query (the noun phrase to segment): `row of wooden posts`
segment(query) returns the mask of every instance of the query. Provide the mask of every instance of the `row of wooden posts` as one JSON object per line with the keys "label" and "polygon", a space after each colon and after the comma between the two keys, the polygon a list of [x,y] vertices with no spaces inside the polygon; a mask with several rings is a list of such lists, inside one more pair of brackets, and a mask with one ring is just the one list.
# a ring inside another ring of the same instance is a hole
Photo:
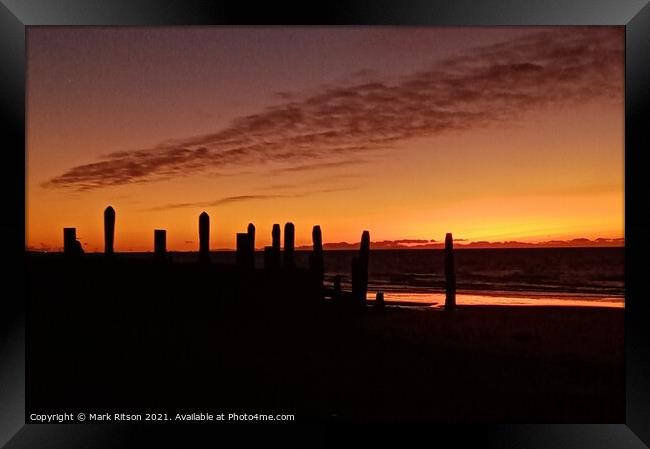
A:
{"label": "row of wooden posts", "polygon": [[[264,268],[270,270],[282,268],[290,270],[295,268],[295,228],[293,223],[287,222],[284,228],[284,247],[282,252],[280,244],[281,232],[279,223],[272,226],[272,245],[264,247]],[[370,249],[370,238],[369,231],[365,230],[362,234],[358,256],[353,257],[351,266],[352,296],[365,305],[368,286],[368,272]],[[236,265],[246,269],[255,269],[255,225],[250,223],[245,233],[236,233]],[[445,309],[451,310],[455,309],[456,283],[452,233],[447,233],[445,240]],[[322,235],[320,225],[314,225],[312,232],[313,248],[309,258],[309,269],[318,276],[318,283],[322,287],[324,278],[324,261]],[[199,214],[199,262],[210,263],[209,235],[210,231],[210,219],[206,211]],[[104,253],[110,256],[114,255],[115,210],[109,205],[104,212]],[[64,228],[64,254],[71,256],[83,254],[82,246],[76,237],[76,228]],[[166,258],[166,230],[154,229],[154,257],[161,260]],[[383,306],[383,292],[377,292],[376,305]],[[339,275],[334,282],[334,291],[341,292]]]}

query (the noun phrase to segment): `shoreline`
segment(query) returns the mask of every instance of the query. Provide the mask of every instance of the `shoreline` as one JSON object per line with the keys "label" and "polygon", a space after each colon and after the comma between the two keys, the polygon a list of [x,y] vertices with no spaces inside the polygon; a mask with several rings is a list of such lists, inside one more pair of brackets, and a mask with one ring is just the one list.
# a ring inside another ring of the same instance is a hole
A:
{"label": "shoreline", "polygon": [[[542,307],[565,308],[576,307],[580,308],[615,309],[625,309],[625,297],[572,294],[546,294],[542,292],[478,291],[463,290],[456,293],[456,301],[457,307]],[[418,292],[398,292],[384,291],[384,302],[386,306],[395,307],[395,306],[438,309],[444,307],[445,299],[445,292],[422,293]],[[367,300],[369,305],[374,306],[376,290],[369,290]]]}

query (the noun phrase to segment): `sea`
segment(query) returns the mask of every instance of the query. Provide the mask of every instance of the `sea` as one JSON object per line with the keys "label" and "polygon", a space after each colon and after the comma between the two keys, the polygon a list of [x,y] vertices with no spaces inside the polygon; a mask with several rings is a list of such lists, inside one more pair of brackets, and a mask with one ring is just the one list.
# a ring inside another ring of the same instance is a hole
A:
{"label": "sea", "polygon": [[[524,306],[545,305],[562,306],[625,307],[624,247],[591,248],[565,248],[461,249],[454,252],[457,283],[456,303],[460,305],[519,305]],[[386,303],[438,308],[444,305],[444,250],[392,249],[390,250],[370,250],[368,300],[374,300],[376,293],[382,291]],[[341,276],[342,289],[350,289],[351,261],[358,251],[342,250],[325,250],[324,255],[326,285],[331,285],[336,276]],[[217,251],[212,254],[212,260],[217,263],[235,263],[234,251]],[[296,251],[295,258],[297,267],[308,267],[310,251]],[[196,253],[174,253],[174,261],[196,261]],[[256,266],[263,267],[263,252],[256,251]]]}

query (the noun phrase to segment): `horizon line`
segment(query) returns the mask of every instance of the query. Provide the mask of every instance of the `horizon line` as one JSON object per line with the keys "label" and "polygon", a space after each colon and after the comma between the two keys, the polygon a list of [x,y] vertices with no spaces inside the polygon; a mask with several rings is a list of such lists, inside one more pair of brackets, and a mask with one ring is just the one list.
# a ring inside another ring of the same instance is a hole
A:
{"label": "horizon line", "polygon": [[[618,238],[598,238],[594,239],[578,238],[567,240],[553,240],[537,242],[523,242],[514,240],[506,241],[473,241],[465,243],[465,239],[454,239],[454,249],[528,249],[557,248],[625,248],[625,237]],[[432,241],[422,244],[406,245],[395,241],[386,240],[370,242],[370,250],[433,250],[444,249],[444,242]],[[335,242],[323,243],[323,251],[354,251],[359,249],[360,242],[347,242]],[[51,248],[40,248],[25,246],[25,252],[52,253],[63,252],[63,247]],[[223,247],[210,249],[210,252],[235,252],[236,248]],[[153,249],[148,250],[131,250],[119,251],[119,253],[153,253]],[[312,251],[312,245],[301,245],[295,247],[295,251]],[[170,253],[197,253],[199,249],[193,250],[169,250]],[[95,254],[100,254],[104,251],[85,250],[86,253]],[[255,251],[263,252],[265,247],[256,247]]]}

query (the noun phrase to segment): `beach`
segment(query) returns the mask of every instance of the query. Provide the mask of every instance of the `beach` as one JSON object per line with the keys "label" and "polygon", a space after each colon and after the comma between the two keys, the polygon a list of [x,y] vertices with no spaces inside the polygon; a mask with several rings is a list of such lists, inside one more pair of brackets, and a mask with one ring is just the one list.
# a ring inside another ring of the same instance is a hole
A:
{"label": "beach", "polygon": [[271,323],[239,322],[233,327],[226,326],[238,342],[238,348],[226,348],[223,354],[244,372],[255,387],[254,394],[245,387],[233,396],[275,397],[271,402],[275,408],[294,403],[299,415],[359,420],[428,420],[446,422],[623,422],[624,418],[623,310],[600,308],[467,306],[451,312],[391,307],[383,311],[370,309],[358,316],[342,316],[334,312],[297,326],[283,326],[287,333],[277,334],[277,328]]}
{"label": "beach", "polygon": [[458,309],[448,312],[426,303],[390,302],[382,310],[369,301],[366,307],[314,297],[308,272],[300,269],[290,272],[242,271],[229,266],[163,263],[125,259],[88,258],[66,261],[53,254],[29,258],[28,405],[43,412],[71,408],[174,411],[260,413],[295,413],[297,420],[419,420],[445,422],[624,422],[624,307],[527,305],[463,305],[463,297],[488,297],[495,292],[458,292]]}

